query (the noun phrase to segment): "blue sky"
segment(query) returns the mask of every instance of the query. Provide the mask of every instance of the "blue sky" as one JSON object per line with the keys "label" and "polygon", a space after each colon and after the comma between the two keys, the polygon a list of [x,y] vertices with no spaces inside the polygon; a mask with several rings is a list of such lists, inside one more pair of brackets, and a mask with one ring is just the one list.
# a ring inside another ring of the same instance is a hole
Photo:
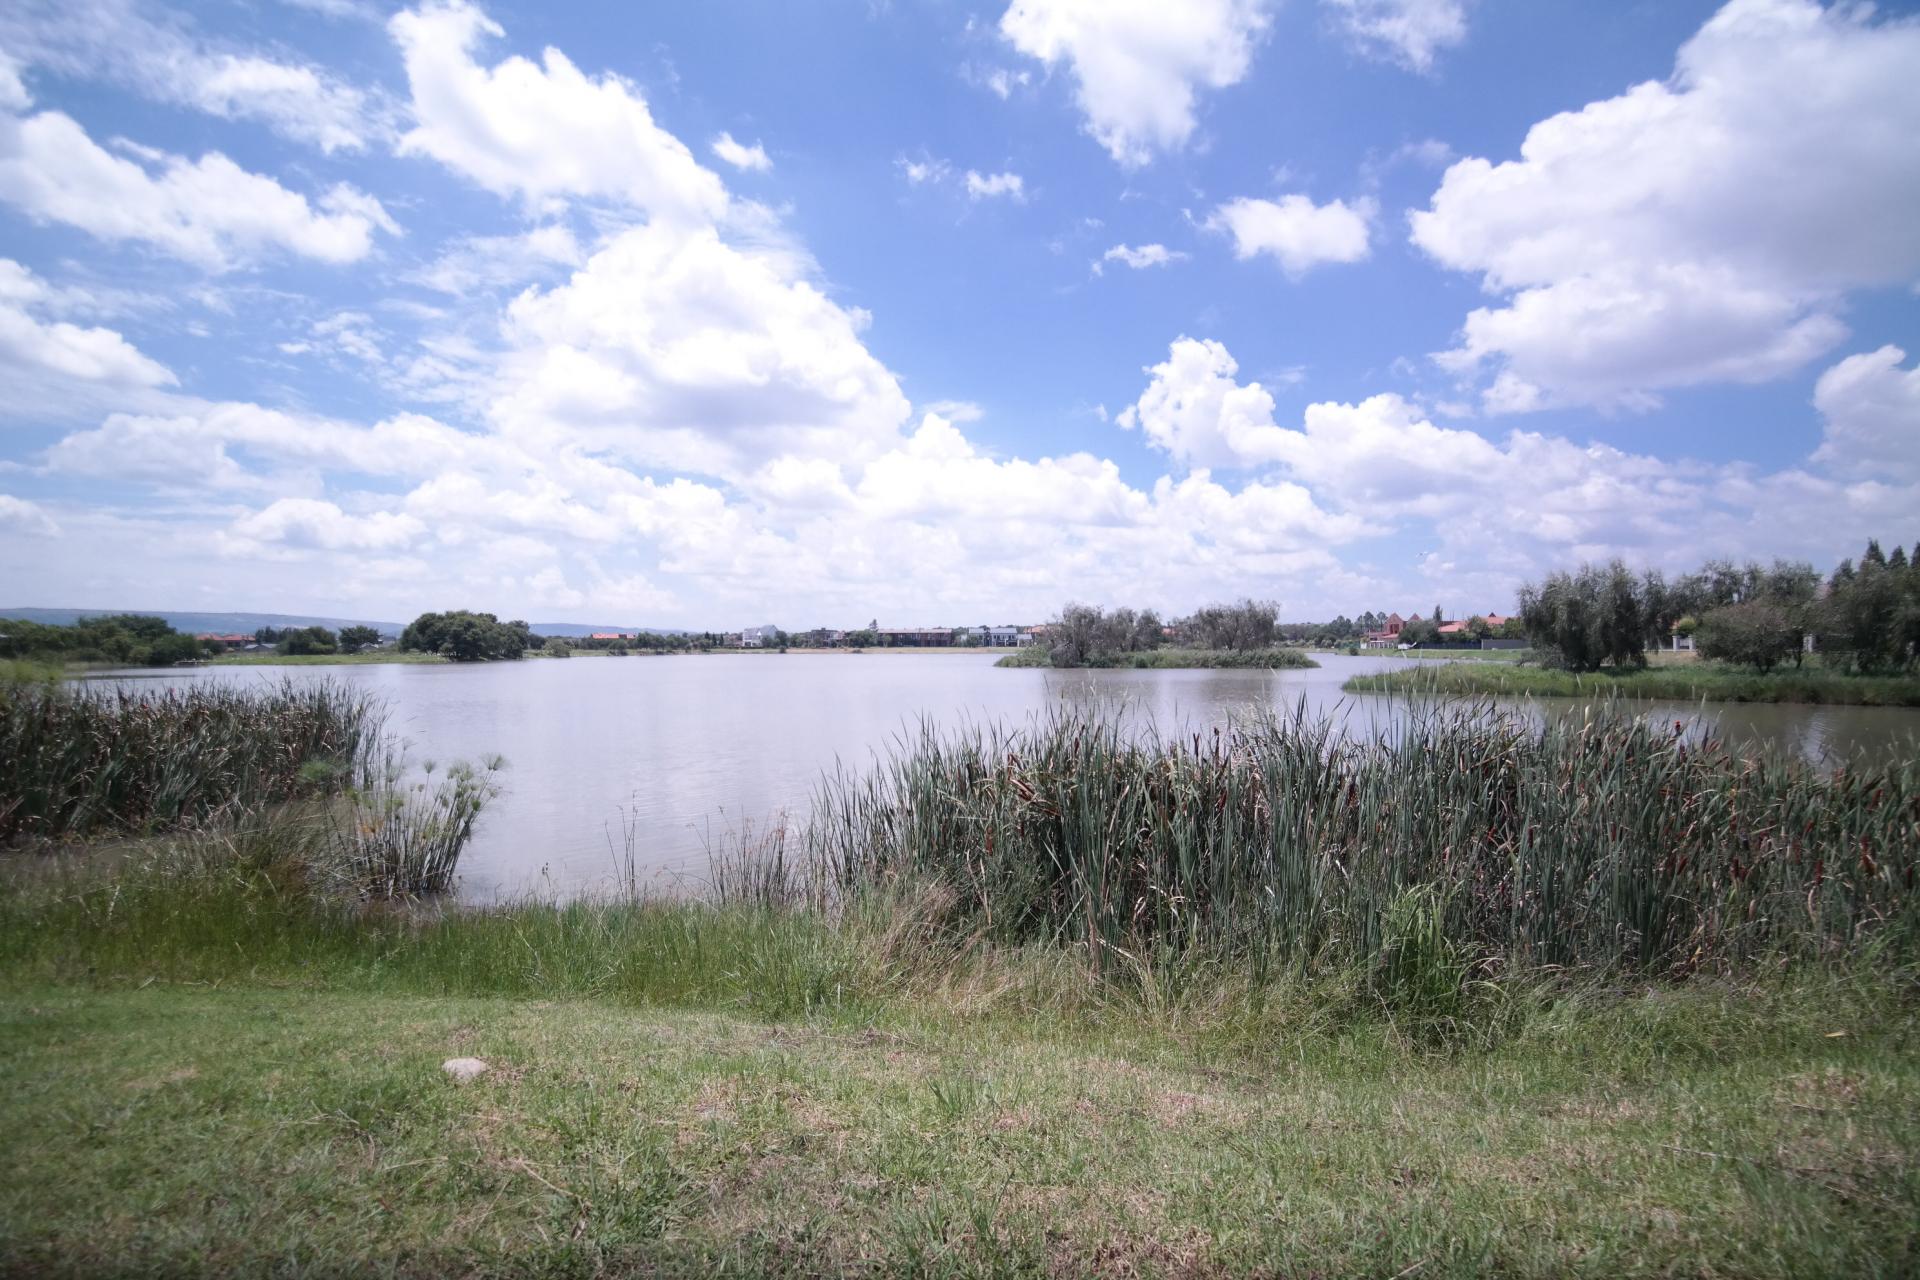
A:
{"label": "blue sky", "polygon": [[1517,584],[1547,567],[1607,556],[1681,569],[1709,555],[1834,561],[1866,540],[1920,535],[1920,20],[1913,8],[1770,0],[1532,5],[1498,0],[998,0],[994,3],[391,6],[366,0],[238,0],[189,6],[26,2],[0,15],[0,377],[0,603],[409,615],[464,606],[533,618],[708,626],[1040,618],[1069,598],[1183,610],[1242,593],[1278,598],[1290,618],[1387,608],[1507,609]]}

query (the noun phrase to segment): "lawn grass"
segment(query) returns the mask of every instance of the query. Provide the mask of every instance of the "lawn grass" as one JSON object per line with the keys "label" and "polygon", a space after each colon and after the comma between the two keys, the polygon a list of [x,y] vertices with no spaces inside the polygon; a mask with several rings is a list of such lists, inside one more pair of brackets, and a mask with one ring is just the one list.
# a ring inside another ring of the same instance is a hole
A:
{"label": "lawn grass", "polygon": [[1920,676],[1855,676],[1817,667],[1763,674],[1700,661],[1634,670],[1578,673],[1528,666],[1496,666],[1472,661],[1353,677],[1342,687],[1348,692],[1434,694],[1450,696],[1510,696],[1582,698],[1626,697],[1670,701],[1754,702],[1905,707],[1920,707]]}
{"label": "lawn grass", "polygon": [[415,664],[443,664],[451,661],[443,655],[395,649],[374,649],[352,654],[328,654],[284,655],[276,653],[228,653],[205,659],[205,665],[222,666],[295,666]]}
{"label": "lawn grass", "polygon": [[[767,1020],[728,1007],[321,992],[248,981],[213,989],[155,983],[0,987],[0,1274],[169,1274],[1302,1275],[1885,1275],[1909,1273],[1920,1255],[1920,1069],[1912,1007],[1875,1008],[1843,983],[1742,991],[1713,986],[1544,1005],[1497,1048],[1437,1055],[1409,1050],[1380,1025],[1279,1034],[1256,1053],[1221,1054],[1190,1041],[1175,1022],[1117,1009],[1094,1028],[912,1002]],[[466,1086],[448,1082],[441,1061],[476,1055],[492,1070]]]}
{"label": "lawn grass", "polygon": [[[1245,651],[1168,648],[1135,652],[1098,655],[1090,661],[1078,665],[1083,668],[1124,669],[1314,669],[1320,665],[1300,649],[1274,648]],[[1043,645],[1032,645],[1001,658],[995,666],[1012,668],[1053,667],[1049,648]]]}

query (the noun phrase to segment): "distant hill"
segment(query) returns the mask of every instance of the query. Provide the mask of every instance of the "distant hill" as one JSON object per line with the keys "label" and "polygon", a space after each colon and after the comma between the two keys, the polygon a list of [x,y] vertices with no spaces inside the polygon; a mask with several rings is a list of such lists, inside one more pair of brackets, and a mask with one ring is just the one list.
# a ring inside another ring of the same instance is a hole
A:
{"label": "distant hill", "polygon": [[323,626],[336,631],[343,626],[360,625],[373,627],[383,635],[399,636],[404,624],[388,621],[270,613],[216,612],[186,612],[166,610],[140,609],[0,608],[0,619],[17,619],[51,625],[71,625],[83,618],[125,613],[160,617],[178,631],[190,633],[250,634],[263,627],[282,629],[292,627]]}
{"label": "distant hill", "polygon": [[627,624],[580,624],[549,622],[530,623],[530,628],[535,635],[569,638],[583,637],[599,632],[621,632],[628,633],[645,632],[663,635],[683,635],[692,633],[685,629]]}

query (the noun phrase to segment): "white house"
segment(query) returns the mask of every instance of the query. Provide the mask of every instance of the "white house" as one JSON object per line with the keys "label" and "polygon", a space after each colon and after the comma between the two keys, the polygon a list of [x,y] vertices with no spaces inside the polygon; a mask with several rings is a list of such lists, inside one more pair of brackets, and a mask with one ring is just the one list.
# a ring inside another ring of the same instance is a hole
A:
{"label": "white house", "polygon": [[744,628],[740,634],[739,646],[745,648],[770,646],[776,644],[779,630],[776,626],[770,625]]}

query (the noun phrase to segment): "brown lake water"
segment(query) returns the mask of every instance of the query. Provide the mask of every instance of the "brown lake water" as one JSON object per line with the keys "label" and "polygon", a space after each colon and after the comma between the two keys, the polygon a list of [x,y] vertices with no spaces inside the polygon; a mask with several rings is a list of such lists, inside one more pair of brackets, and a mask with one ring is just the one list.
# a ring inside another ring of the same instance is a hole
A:
{"label": "brown lake water", "polygon": [[[1168,731],[1210,728],[1259,709],[1304,706],[1309,715],[1338,717],[1349,734],[1372,736],[1405,721],[1405,703],[1384,696],[1343,694],[1340,685],[1353,675],[1414,665],[1406,658],[1317,655],[1319,670],[1070,671],[995,668],[993,654],[758,654],[534,660],[508,664],[222,667],[116,674],[168,684],[338,680],[379,695],[414,761],[506,757],[502,795],[487,812],[461,867],[461,894],[478,902],[518,893],[576,894],[611,881],[627,829],[634,833],[638,863],[664,887],[705,870],[709,845],[748,826],[761,830],[782,814],[804,821],[814,786],[837,762],[863,768],[926,720],[943,727],[988,722],[1013,725],[1062,706],[1115,710]],[[1677,720],[1743,747],[1788,751],[1810,760],[1913,750],[1920,714],[1897,708],[1643,704],[1648,715]],[[1578,714],[1577,704],[1543,702],[1544,714]]]}

